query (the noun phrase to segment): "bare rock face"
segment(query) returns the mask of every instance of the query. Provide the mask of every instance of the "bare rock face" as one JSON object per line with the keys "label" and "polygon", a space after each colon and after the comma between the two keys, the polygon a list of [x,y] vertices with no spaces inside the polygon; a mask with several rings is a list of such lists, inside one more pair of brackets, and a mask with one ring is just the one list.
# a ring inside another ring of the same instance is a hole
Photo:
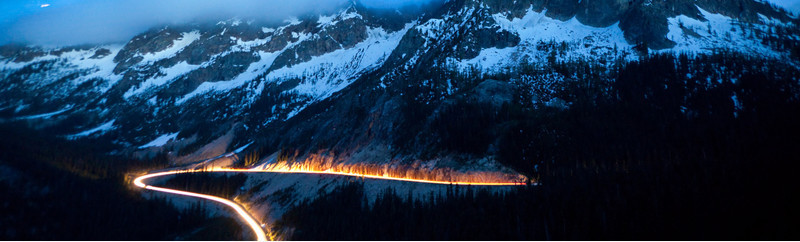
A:
{"label": "bare rock face", "polygon": [[560,20],[567,20],[572,18],[579,12],[580,8],[579,0],[566,0],[564,1],[545,1],[545,9],[547,9],[547,16]]}
{"label": "bare rock face", "polygon": [[499,107],[506,103],[510,103],[513,99],[514,89],[513,85],[507,82],[489,79],[484,81],[477,85],[474,89],[469,92],[468,96],[480,103],[487,103],[493,105],[491,106]]}
{"label": "bare rock face", "polygon": [[499,48],[499,49],[516,46],[519,43],[520,39],[517,35],[504,30],[498,27],[490,14],[491,10],[478,10],[467,18],[467,23],[475,27],[459,33],[460,40],[456,45],[457,50],[455,57],[463,59],[469,59],[477,57],[480,51],[487,48]]}
{"label": "bare rock face", "polygon": [[576,15],[579,21],[588,25],[595,26],[609,26],[619,21],[621,17],[632,5],[632,1],[624,0],[587,0],[580,3],[582,9]]}
{"label": "bare rock face", "polygon": [[709,11],[745,21],[745,22],[756,23],[761,21],[759,14],[784,21],[798,22],[794,19],[788,16],[784,10],[774,9],[767,3],[758,1],[736,0],[697,0],[696,5]]}
{"label": "bare rock face", "polygon": [[0,56],[10,61],[15,62],[28,62],[33,60],[34,58],[43,56],[48,53],[40,49],[17,44],[10,44],[8,45],[0,46]]}

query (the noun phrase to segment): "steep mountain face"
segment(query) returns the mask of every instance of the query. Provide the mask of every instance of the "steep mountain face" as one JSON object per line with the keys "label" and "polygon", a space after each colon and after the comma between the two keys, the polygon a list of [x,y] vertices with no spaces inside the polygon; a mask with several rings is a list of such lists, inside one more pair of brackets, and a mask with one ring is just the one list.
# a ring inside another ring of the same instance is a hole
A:
{"label": "steep mountain face", "polygon": [[[602,74],[649,52],[709,53],[727,51],[796,63],[800,57],[798,20],[761,2],[750,0],[576,0],[560,1],[534,0],[452,0],[434,8],[410,12],[373,10],[353,3],[332,14],[289,19],[281,23],[263,23],[239,18],[217,23],[162,27],[141,34],[125,44],[55,48],[9,45],[0,48],[0,114],[6,121],[23,120],[39,128],[72,139],[87,138],[111,143],[117,152],[142,155],[154,152],[170,152],[176,160],[203,159],[250,144],[269,153],[284,150],[335,155],[345,161],[401,162],[420,160],[437,161],[443,165],[494,166],[492,152],[497,143],[471,149],[441,147],[442,139],[456,139],[434,132],[445,125],[440,117],[481,110],[458,107],[457,103],[500,107],[509,102],[519,102],[519,90],[526,90],[533,102],[569,108],[557,94],[563,81],[575,77],[556,70],[560,63],[572,62],[592,63],[598,81],[609,80]],[[497,80],[524,67],[541,70],[538,75]]]}

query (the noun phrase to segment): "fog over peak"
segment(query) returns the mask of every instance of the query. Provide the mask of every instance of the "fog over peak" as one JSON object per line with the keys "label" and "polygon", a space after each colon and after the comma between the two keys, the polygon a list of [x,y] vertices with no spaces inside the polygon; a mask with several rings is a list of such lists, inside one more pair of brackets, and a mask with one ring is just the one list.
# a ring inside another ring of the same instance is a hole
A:
{"label": "fog over peak", "polygon": [[[198,22],[227,20],[235,17],[267,21],[277,21],[305,14],[330,12],[353,0],[294,0],[290,1],[280,0],[52,0],[48,1],[20,0],[4,0],[0,5],[0,22],[0,45],[15,42],[51,46],[111,43],[124,43],[135,35],[154,27],[169,25],[177,25]],[[390,9],[426,3],[430,0],[359,0],[365,7]]]}
{"label": "fog over peak", "polygon": [[796,15],[800,12],[800,0],[764,0],[764,1],[775,5],[783,8],[791,12]]}

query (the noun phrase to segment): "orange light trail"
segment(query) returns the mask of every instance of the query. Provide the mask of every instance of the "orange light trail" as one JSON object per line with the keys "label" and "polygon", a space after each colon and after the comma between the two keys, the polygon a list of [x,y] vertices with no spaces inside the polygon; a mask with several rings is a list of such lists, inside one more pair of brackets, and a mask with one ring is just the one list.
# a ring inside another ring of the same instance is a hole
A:
{"label": "orange light trail", "polygon": [[[523,177],[500,173],[483,172],[490,175],[479,173],[475,174],[453,173],[439,170],[427,171],[427,173],[433,173],[440,176],[425,176],[426,172],[414,171],[407,169],[377,165],[350,165],[334,166],[324,165],[330,163],[312,160],[312,162],[291,164],[284,162],[274,163],[261,168],[246,169],[226,168],[218,168],[187,170],[178,170],[154,173],[138,177],[133,181],[134,185],[145,189],[184,196],[196,197],[221,203],[234,209],[256,234],[258,241],[275,240],[274,234],[270,232],[269,238],[253,217],[241,205],[229,200],[214,196],[147,185],[143,181],[151,178],[186,173],[219,172],[244,173],[268,173],[333,175],[385,180],[431,184],[450,185],[499,186],[517,186],[526,184]],[[434,179],[438,177],[448,177],[451,179]],[[269,226],[265,226],[268,231]]]}
{"label": "orange light trail", "polygon": [[527,178],[519,174],[514,174],[497,171],[458,171],[451,168],[442,167],[434,168],[433,166],[418,162],[401,164],[397,163],[349,163],[337,161],[336,157],[316,154],[312,154],[301,161],[294,161],[284,160],[258,166],[250,170],[223,168],[212,168],[213,171],[246,172],[298,173],[313,174],[325,174],[367,178],[432,184],[453,185],[501,186],[526,185]]}
{"label": "orange light trail", "polygon": [[[250,214],[241,206],[234,202],[226,199],[214,196],[177,190],[153,186],[145,184],[143,181],[150,178],[183,173],[190,173],[194,171],[169,171],[167,172],[162,172],[150,174],[139,177],[134,180],[134,185],[146,189],[161,192],[185,196],[195,197],[213,201],[221,203],[235,210],[238,214],[249,226],[255,233],[258,241],[267,241],[268,239],[264,231]],[[268,240],[275,240],[272,237]]]}
{"label": "orange light trail", "polygon": [[364,174],[347,172],[326,170],[322,171],[297,169],[293,170],[269,169],[270,170],[247,169],[217,168],[213,168],[207,171],[214,172],[233,172],[256,173],[272,173],[295,174],[310,174],[331,175],[335,175],[357,177],[372,179],[388,180],[421,183],[447,185],[464,185],[487,186],[512,186],[525,185],[525,182],[472,182],[450,181],[443,181],[411,178],[393,177],[387,174],[379,175]]}

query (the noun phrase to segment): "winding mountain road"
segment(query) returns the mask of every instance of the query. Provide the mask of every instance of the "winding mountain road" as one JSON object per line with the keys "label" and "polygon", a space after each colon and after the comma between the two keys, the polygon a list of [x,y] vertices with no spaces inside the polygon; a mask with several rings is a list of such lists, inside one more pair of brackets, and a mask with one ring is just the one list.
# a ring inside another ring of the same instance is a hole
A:
{"label": "winding mountain road", "polygon": [[146,189],[166,193],[199,198],[221,203],[233,209],[243,219],[256,235],[257,241],[275,240],[271,232],[270,235],[271,235],[268,239],[267,235],[252,216],[240,205],[232,201],[222,198],[214,196],[165,188],[145,184],[144,181],[151,178],[186,173],[191,173],[188,171],[169,171],[167,172],[162,172],[149,174],[139,177],[134,180],[134,185]]}
{"label": "winding mountain road", "polygon": [[328,171],[277,171],[271,170],[249,169],[214,168],[209,170],[176,170],[152,173],[141,176],[134,179],[133,184],[138,187],[153,191],[177,195],[193,197],[204,199],[220,203],[233,209],[238,215],[254,232],[258,241],[274,241],[277,237],[270,231],[269,226],[260,226],[253,216],[240,205],[230,200],[215,196],[154,186],[146,184],[145,181],[152,178],[188,173],[214,172],[221,173],[233,173],[237,172],[250,173],[289,173],[312,174],[322,174],[348,176],[359,177],[371,179],[391,180],[395,181],[450,185],[464,185],[487,186],[510,186],[523,185],[526,183],[514,182],[462,182],[442,181],[402,178],[387,176],[367,175],[352,173]]}

